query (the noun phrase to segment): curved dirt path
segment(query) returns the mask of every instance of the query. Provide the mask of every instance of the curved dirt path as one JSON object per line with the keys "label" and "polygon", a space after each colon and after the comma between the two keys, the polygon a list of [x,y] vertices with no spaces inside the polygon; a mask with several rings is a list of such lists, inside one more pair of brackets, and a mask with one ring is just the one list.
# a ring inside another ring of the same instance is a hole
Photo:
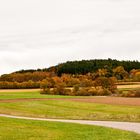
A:
{"label": "curved dirt path", "polygon": [[80,120],[70,120],[54,119],[38,118],[27,117],[19,116],[15,116],[3,114],[0,114],[0,117],[14,118],[19,119],[33,120],[48,121],[59,122],[74,123],[83,124],[92,125],[103,126],[113,128],[124,130],[131,131],[135,132],[140,134],[140,123],[123,122],[119,122],[107,121],[96,121]]}

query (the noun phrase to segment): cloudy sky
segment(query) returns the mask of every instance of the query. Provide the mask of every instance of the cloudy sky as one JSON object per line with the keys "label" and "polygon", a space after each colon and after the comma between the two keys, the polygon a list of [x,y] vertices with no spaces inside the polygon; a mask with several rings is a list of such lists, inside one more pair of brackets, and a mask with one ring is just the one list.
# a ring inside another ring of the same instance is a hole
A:
{"label": "cloudy sky", "polygon": [[12,72],[16,70],[24,69],[37,68],[42,68],[47,67],[63,62],[70,60],[92,59],[99,58],[113,58],[121,60],[140,60],[140,0],[0,0],[0,74]]}

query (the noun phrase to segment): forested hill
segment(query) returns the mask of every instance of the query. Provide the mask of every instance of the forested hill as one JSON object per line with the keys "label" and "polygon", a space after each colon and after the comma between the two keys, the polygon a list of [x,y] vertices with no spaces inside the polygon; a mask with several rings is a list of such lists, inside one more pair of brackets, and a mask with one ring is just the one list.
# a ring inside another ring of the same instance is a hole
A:
{"label": "forested hill", "polygon": [[65,62],[67,63],[62,63],[52,67],[48,68],[34,70],[34,69],[18,71],[10,74],[5,74],[0,76],[0,88],[4,89],[5,88],[38,88],[40,87],[40,83],[44,80],[48,78],[52,78],[57,79],[62,78],[59,76],[61,76],[65,79],[70,79],[71,75],[73,77],[77,77],[83,74],[83,77],[89,75],[91,75],[93,80],[100,76],[110,77],[114,76],[115,77],[119,80],[128,79],[126,80],[136,81],[140,81],[140,62],[136,61],[121,61],[109,59],[95,59],[93,60],[71,61]]}
{"label": "forested hill", "polygon": [[31,72],[29,73],[38,72],[53,72],[59,75],[64,74],[62,73],[73,74],[85,74],[89,72],[94,72],[100,69],[104,68],[109,70],[109,71],[118,66],[123,66],[126,71],[128,72],[133,69],[140,69],[140,62],[138,61],[122,61],[110,59],[96,59],[92,60],[88,60],[74,61],[70,61],[53,66],[49,68],[40,69],[34,70],[33,69],[27,70],[21,70],[14,73],[26,73]]}
{"label": "forested hill", "polygon": [[109,70],[113,70],[112,69],[117,67],[118,66],[123,66],[126,71],[128,72],[133,69],[140,69],[140,62],[136,61],[121,61],[109,59],[93,59],[95,60],[90,60],[74,61],[69,61],[65,63],[59,64],[57,67],[56,65],[57,69],[57,74],[60,75],[64,73],[73,74],[85,74],[89,72],[93,72],[99,70],[97,69],[105,68]]}

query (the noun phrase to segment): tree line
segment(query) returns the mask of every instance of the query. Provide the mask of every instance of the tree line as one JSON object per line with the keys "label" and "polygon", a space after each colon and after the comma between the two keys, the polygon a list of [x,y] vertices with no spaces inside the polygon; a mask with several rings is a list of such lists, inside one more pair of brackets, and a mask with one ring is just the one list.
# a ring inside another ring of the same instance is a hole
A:
{"label": "tree line", "polygon": [[111,72],[109,73],[112,74],[113,74],[112,70],[117,67],[120,66],[124,67],[124,68],[128,73],[133,69],[140,69],[140,62],[136,61],[121,61],[110,59],[93,59],[95,60],[90,60],[74,61],[69,61],[65,63],[60,64],[57,66],[56,67],[58,76],[59,75],[60,75],[64,73],[73,74],[85,74],[89,72],[94,72],[98,70],[99,69],[105,68],[106,69]]}
{"label": "tree line", "polygon": [[[54,79],[60,78],[64,79],[64,74],[66,80],[67,78],[67,82],[64,82],[66,86],[67,87],[71,87],[79,85],[79,83],[74,84],[75,82],[80,81],[80,87],[82,87],[83,83],[92,83],[98,79],[99,77],[110,78],[114,77],[115,78],[119,81],[129,81],[134,82],[132,81],[140,82],[140,63],[137,61],[121,61],[108,59],[104,60],[100,59],[101,60],[88,60],[78,61],[68,62],[51,67],[47,69],[27,70],[23,70],[19,71],[9,74],[5,74],[0,76],[0,89],[6,89],[27,88],[40,88],[44,82],[44,80],[49,79]],[[61,82],[61,79],[60,81],[58,80],[58,81],[53,83]],[[50,80],[50,84],[52,80]],[[91,79],[90,80],[90,81],[87,80]]]}

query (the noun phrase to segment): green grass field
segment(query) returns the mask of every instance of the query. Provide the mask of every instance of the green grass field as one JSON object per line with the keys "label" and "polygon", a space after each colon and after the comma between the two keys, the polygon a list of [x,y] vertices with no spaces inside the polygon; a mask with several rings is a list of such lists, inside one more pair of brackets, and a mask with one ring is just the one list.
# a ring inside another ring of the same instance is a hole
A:
{"label": "green grass field", "polygon": [[[12,115],[33,117],[50,118],[72,119],[101,120],[125,121],[140,122],[140,110],[139,106],[114,105],[100,104],[95,103],[79,102],[63,100],[57,100],[57,98],[95,98],[93,97],[84,97],[62,96],[44,95],[40,95],[40,93],[36,91],[30,92],[0,92],[0,100],[14,99],[17,101],[11,102],[0,102],[0,113]],[[0,140],[140,140],[140,135],[136,134],[136,133],[119,130],[115,129],[96,126],[90,126],[86,125],[62,123],[54,122],[25,120],[15,119],[0,117]],[[56,98],[56,100],[26,100],[28,101],[23,100],[19,101],[18,99],[28,99],[31,98]]]}
{"label": "green grass field", "polygon": [[32,91],[28,92],[27,91],[25,92],[0,92],[0,99],[21,99],[26,98],[24,99],[33,98],[71,98],[74,96],[64,96],[54,95],[56,96],[52,95],[41,95],[39,91],[35,91],[31,92]]}
{"label": "green grass field", "polygon": [[[140,122],[140,107],[138,106],[115,105],[99,104],[95,103],[77,102],[73,101],[55,100],[42,100],[38,101],[28,101],[8,102],[0,102],[0,113],[7,114],[23,116],[38,117],[47,118],[51,118],[72,119],[76,119],[95,120],[104,120],[123,121]],[[27,98],[49,98],[54,98],[52,97],[59,98],[70,98],[72,97],[64,96],[47,96],[41,95],[37,92],[32,92],[26,93],[20,92],[22,93],[0,93],[0,98],[2,99],[6,99]],[[87,98],[91,98],[89,97],[84,97]]]}
{"label": "green grass field", "polygon": [[97,126],[82,125],[78,124],[73,124],[53,122],[27,120],[13,119],[0,117],[0,140],[138,140],[140,139],[140,135],[132,132],[125,131]]}

